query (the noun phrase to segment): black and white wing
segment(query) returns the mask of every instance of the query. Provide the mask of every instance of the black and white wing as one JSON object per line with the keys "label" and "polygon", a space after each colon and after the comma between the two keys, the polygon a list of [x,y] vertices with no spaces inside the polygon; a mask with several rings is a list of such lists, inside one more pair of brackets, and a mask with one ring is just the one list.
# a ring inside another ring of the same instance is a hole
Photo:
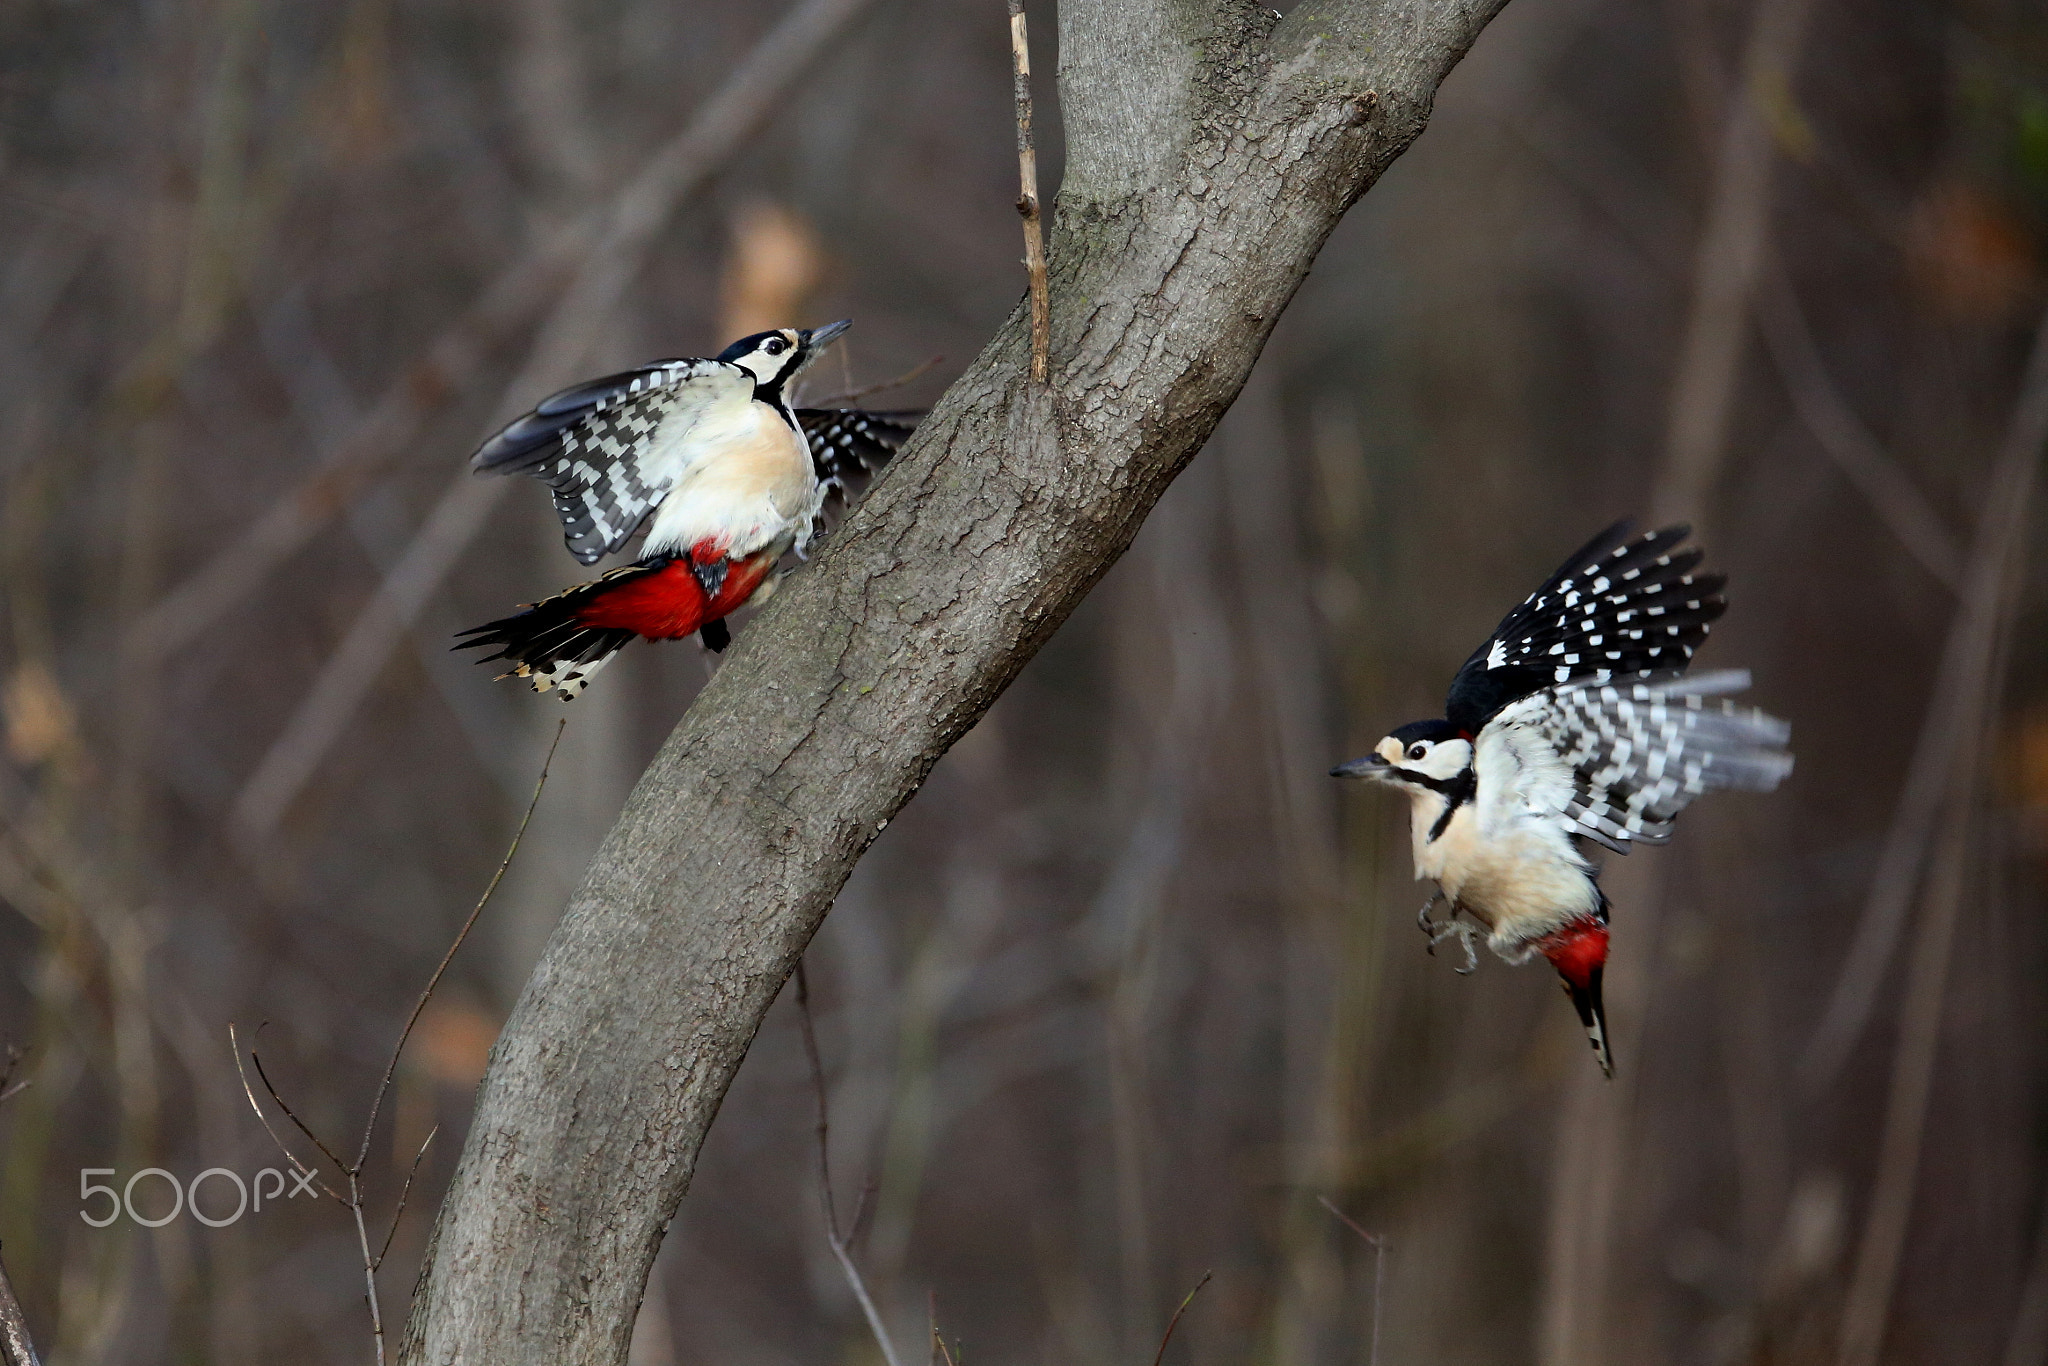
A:
{"label": "black and white wing", "polygon": [[816,528],[820,533],[835,523],[910,436],[925,413],[921,410],[874,412],[852,409],[798,409],[795,414],[808,442],[817,477],[825,489],[825,497]]}
{"label": "black and white wing", "polygon": [[1693,574],[1704,552],[1679,549],[1691,528],[1676,525],[1631,538],[1625,521],[1596,536],[1500,623],[1454,678],[1446,705],[1446,718],[1457,728],[1473,735],[1501,708],[1540,689],[1582,678],[1601,683],[1614,679],[1683,672],[1713,621],[1725,611],[1724,576]]}
{"label": "black and white wing", "polygon": [[1520,799],[1562,820],[1568,831],[1625,854],[1632,843],[1664,843],[1678,814],[1699,795],[1714,790],[1771,791],[1790,773],[1794,760],[1784,749],[1790,729],[1786,722],[1727,700],[1750,685],[1747,671],[1724,669],[1689,679],[1677,676],[1622,682],[1575,681],[1539,690],[1504,707],[1486,726],[1526,758]]}
{"label": "black and white wing", "polygon": [[553,395],[490,439],[471,459],[475,473],[527,473],[549,484],[570,552],[585,565],[621,548],[681,475],[680,440],[708,406],[719,399],[752,395],[753,377],[738,366],[715,360],[668,360],[581,384]]}

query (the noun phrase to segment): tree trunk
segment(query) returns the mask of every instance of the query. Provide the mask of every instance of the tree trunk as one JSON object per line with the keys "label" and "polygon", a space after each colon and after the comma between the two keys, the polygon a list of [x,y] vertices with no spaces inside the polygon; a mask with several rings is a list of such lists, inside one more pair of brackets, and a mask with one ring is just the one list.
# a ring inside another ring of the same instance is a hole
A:
{"label": "tree trunk", "polygon": [[1067,0],[1060,6],[1060,92],[1069,146],[1050,242],[1051,381],[1032,385],[1021,309],[952,387],[862,507],[745,632],[641,780],[560,923],[495,1048],[458,1172],[441,1211],[402,1349],[407,1363],[621,1363],[658,1244],[686,1191],[703,1138],[761,1021],[861,853],[1131,541],[1144,516],[1234,399],[1278,316],[1341,215],[1423,128],[1437,85],[1504,0],[1305,0],[1287,17],[1233,0]]}

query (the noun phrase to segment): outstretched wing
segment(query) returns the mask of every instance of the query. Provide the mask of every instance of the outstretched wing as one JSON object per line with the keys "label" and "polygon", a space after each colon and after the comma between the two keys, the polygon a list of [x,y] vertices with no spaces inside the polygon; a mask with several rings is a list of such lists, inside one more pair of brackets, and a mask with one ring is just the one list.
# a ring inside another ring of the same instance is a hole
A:
{"label": "outstretched wing", "polygon": [[1571,832],[1626,854],[1631,842],[1664,843],[1678,814],[1700,794],[1718,789],[1770,791],[1791,771],[1793,759],[1784,749],[1790,729],[1786,722],[1727,700],[1750,685],[1747,671],[1725,669],[1690,679],[1672,676],[1625,683],[1572,682],[1543,689],[1507,705],[1485,728],[1478,747],[1486,749],[1489,738],[1505,739],[1526,761],[1515,766],[1524,777],[1515,796],[1531,807],[1554,815]]}
{"label": "outstretched wing", "polygon": [[1720,593],[1726,576],[1693,574],[1704,552],[1678,549],[1691,530],[1680,524],[1629,538],[1629,524],[1622,521],[1596,536],[1500,623],[1454,678],[1446,705],[1447,720],[1472,735],[1500,708],[1541,688],[1583,678],[1602,683],[1632,675],[1681,673],[1727,603]]}
{"label": "outstretched wing", "polygon": [[714,360],[667,360],[582,384],[553,395],[489,440],[470,460],[477,473],[527,473],[549,484],[571,554],[588,565],[621,547],[680,477],[679,442],[708,406],[720,399],[750,395],[754,378],[738,366]]}
{"label": "outstretched wing", "polygon": [[825,487],[825,497],[815,530],[820,533],[835,523],[910,436],[925,413],[921,410],[874,412],[852,409],[798,409],[795,414],[808,442],[818,480]]}

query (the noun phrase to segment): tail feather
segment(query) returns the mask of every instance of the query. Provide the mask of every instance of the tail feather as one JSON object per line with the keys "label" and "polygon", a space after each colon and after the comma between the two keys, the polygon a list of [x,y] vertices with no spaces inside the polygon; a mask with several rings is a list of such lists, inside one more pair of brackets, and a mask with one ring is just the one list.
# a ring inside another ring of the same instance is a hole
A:
{"label": "tail feather", "polygon": [[1613,1059],[1608,1039],[1602,994],[1602,982],[1609,943],[1608,920],[1609,906],[1603,892],[1600,896],[1595,913],[1577,918],[1535,942],[1536,946],[1558,971],[1566,991],[1586,1031],[1596,1059],[1605,1077],[1613,1079]]}
{"label": "tail feather", "polygon": [[658,570],[659,566],[634,565],[615,570],[595,580],[532,604],[525,611],[461,632],[456,649],[498,647],[497,652],[478,661],[510,660],[511,668],[497,677],[526,677],[537,692],[558,691],[564,700],[573,700],[605,664],[640,633],[626,627],[589,625],[579,616],[596,598],[617,588],[622,580],[637,578]]}
{"label": "tail feather", "polygon": [[681,639],[700,633],[706,648],[721,652],[731,640],[723,617],[751,601],[758,602],[774,587],[771,573],[782,546],[774,545],[739,560],[728,559],[712,547],[697,547],[687,555],[657,556],[620,568],[534,604],[518,614],[460,633],[465,638],[455,648],[497,646],[498,652],[484,658],[512,660],[509,676],[527,677],[538,692],[557,691],[570,701],[610,658],[636,637],[658,640]]}
{"label": "tail feather", "polygon": [[1566,980],[1564,987],[1584,1026],[1597,1062],[1606,1078],[1613,1078],[1613,1058],[1608,1039],[1602,994],[1603,968],[1595,967],[1590,971],[1586,985],[1579,987]]}

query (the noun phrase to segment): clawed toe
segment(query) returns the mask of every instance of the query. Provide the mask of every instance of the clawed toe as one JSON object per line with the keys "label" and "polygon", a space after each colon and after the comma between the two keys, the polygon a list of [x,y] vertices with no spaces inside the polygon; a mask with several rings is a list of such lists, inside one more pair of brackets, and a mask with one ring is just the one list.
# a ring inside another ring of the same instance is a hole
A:
{"label": "clawed toe", "polygon": [[1431,920],[1429,913],[1443,896],[1439,893],[1430,898],[1421,909],[1417,918],[1418,925],[1429,937],[1427,952],[1433,957],[1436,945],[1447,939],[1456,939],[1465,950],[1467,961],[1464,966],[1454,969],[1460,975],[1468,975],[1475,971],[1478,965],[1476,942],[1478,931],[1476,927],[1457,918],[1457,907],[1453,907],[1450,918],[1442,921]]}

